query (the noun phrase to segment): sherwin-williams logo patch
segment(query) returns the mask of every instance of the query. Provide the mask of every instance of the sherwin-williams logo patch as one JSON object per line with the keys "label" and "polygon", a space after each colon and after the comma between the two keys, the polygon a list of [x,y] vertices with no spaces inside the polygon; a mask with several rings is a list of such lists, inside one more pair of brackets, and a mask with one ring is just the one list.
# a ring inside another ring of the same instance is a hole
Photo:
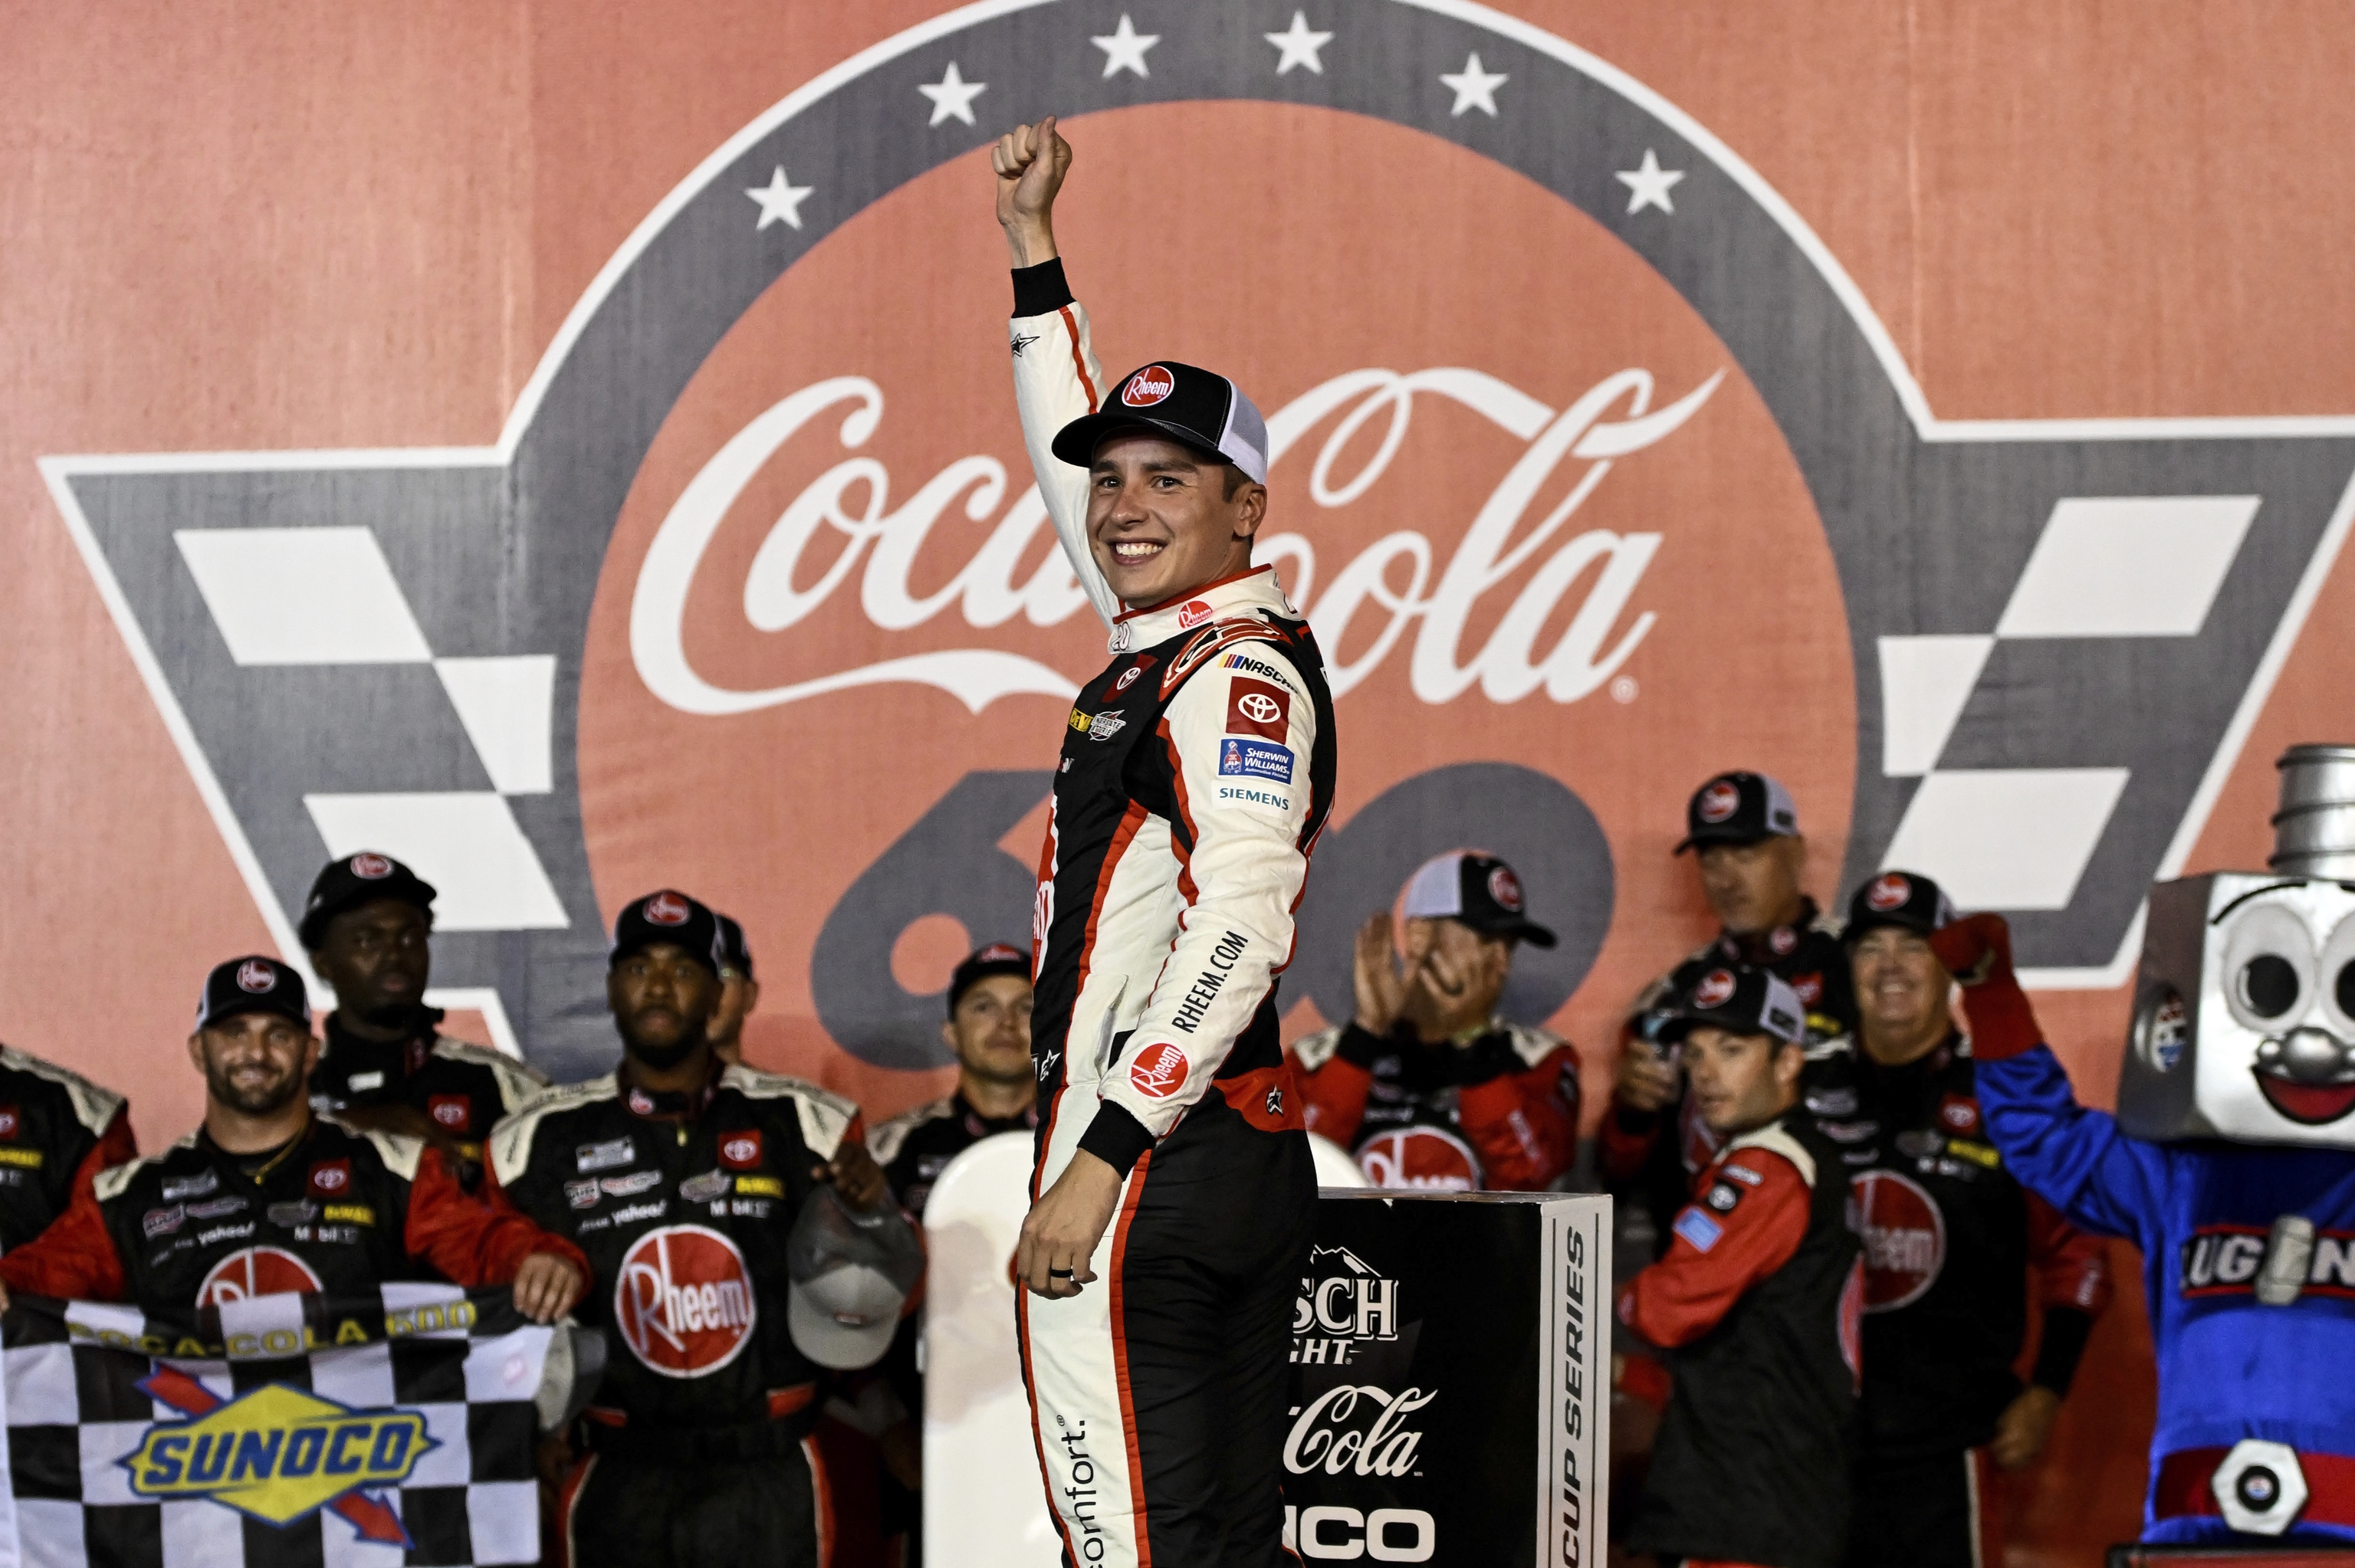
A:
{"label": "sherwin-williams logo patch", "polygon": [[165,1367],[137,1384],[141,1391],[191,1418],[151,1426],[136,1448],[120,1460],[134,1494],[161,1500],[210,1500],[282,1528],[326,1507],[349,1521],[363,1540],[408,1547],[412,1544],[397,1514],[370,1491],[404,1483],[434,1444],[421,1412],[393,1408],[357,1409],[283,1383],[272,1383],[227,1403],[187,1373]]}

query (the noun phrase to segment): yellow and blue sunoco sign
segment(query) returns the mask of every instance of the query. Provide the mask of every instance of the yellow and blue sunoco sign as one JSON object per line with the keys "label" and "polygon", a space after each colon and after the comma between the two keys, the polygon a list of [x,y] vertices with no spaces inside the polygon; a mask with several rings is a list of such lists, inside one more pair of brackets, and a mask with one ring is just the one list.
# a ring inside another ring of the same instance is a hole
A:
{"label": "yellow and blue sunoco sign", "polygon": [[139,1385],[152,1395],[188,1413],[194,1418],[151,1426],[137,1448],[122,1459],[134,1494],[158,1499],[209,1499],[282,1528],[329,1506],[350,1520],[365,1539],[405,1542],[405,1531],[382,1502],[355,1495],[402,1484],[433,1446],[421,1412],[399,1409],[356,1409],[284,1383],[272,1383],[225,1403],[186,1374],[163,1372]]}

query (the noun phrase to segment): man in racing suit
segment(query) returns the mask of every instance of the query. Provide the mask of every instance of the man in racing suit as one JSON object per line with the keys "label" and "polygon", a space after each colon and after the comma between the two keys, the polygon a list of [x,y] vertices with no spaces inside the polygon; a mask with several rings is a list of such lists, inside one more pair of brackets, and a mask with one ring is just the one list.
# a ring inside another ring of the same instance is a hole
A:
{"label": "man in racing suit", "polygon": [[492,1049],[441,1035],[442,1011],[426,1005],[434,887],[391,856],[364,852],[329,863],[316,876],[298,930],[315,973],[334,989],[337,1006],[325,1020],[324,1046],[309,1083],[314,1103],[356,1128],[394,1132],[435,1143],[469,1192],[480,1182],[483,1140],[492,1125],[547,1084],[537,1069]]}
{"label": "man in racing suit", "polygon": [[103,1171],[133,1160],[137,1152],[124,1098],[67,1070],[12,1048],[0,1045],[0,1254],[12,1253],[42,1234]]}
{"label": "man in racing suit", "polygon": [[470,1287],[513,1283],[518,1309],[544,1323],[567,1311],[588,1282],[581,1251],[508,1209],[487,1206],[462,1192],[436,1147],[396,1134],[356,1131],[312,1110],[304,1094],[305,1071],[316,1055],[301,976],[269,958],[224,962],[210,973],[189,1054],[208,1083],[205,1122],[165,1153],[106,1170],[37,1240],[0,1257],[0,1280],[9,1289],[67,1298],[132,1302],[151,1314],[185,1319],[193,1309],[282,1291],[357,1295],[388,1280],[445,1278]]}
{"label": "man in racing suit", "polygon": [[[1811,1052],[1852,1030],[1856,1020],[1838,920],[1820,912],[1800,885],[1806,851],[1792,798],[1779,782],[1761,773],[1736,770],[1716,775],[1696,790],[1688,804],[1686,835],[1674,853],[1692,852],[1704,895],[1721,923],[1720,935],[1639,992],[1625,1024],[1611,1106],[1598,1130],[1598,1162],[1607,1189],[1649,1224],[1656,1254],[1668,1245],[1667,1224],[1683,1204],[1691,1176],[1714,1155],[1717,1141],[1686,1099],[1673,1053],[1656,1034],[1673,997],[1714,968],[1738,962],[1768,969],[1791,986],[1807,1012]],[[1835,1088],[1807,1095],[1807,1109],[1820,1116],[1851,1115],[1848,1100]]]}
{"label": "man in racing suit", "polygon": [[1250,544],[1266,511],[1264,420],[1226,377],[1164,360],[1107,383],[1054,249],[1050,208],[1071,154],[1049,120],[1002,137],[994,154],[1000,216],[1017,269],[1010,345],[1025,442],[1071,567],[1112,629],[1112,663],[1082,687],[1065,732],[1039,885],[1032,1039],[1042,1118],[1033,1203],[1017,1248],[1021,1350],[1042,1469],[1070,1563],[1187,1568],[1282,1563],[1282,1465],[1289,1324],[1313,1234],[1315,1182],[1299,1096],[1281,1050],[1274,985],[1292,951],[1295,911],[1334,784],[1334,726],[1321,655],[1269,569],[1250,569]]}
{"label": "man in racing suit", "polygon": [[[2041,1450],[2094,1320],[2112,1293],[2104,1248],[2021,1187],[1985,1134],[1972,1043],[1955,1027],[1947,1006],[1952,981],[1929,944],[1954,917],[1945,895],[1929,877],[1895,871],[1869,879],[1850,900],[1844,929],[1860,1018],[1858,1035],[1810,1066],[1807,1092],[1848,1091],[1856,1103],[1849,1115],[1817,1118],[1817,1129],[1842,1150],[1865,1259],[1861,1461],[1848,1557],[1853,1568],[1977,1568],[2003,1562],[2004,1471],[2023,1468]],[[2031,1290],[2042,1310],[2038,1355],[2028,1386],[2016,1376]]]}
{"label": "man in racing suit", "polygon": [[1523,886],[1510,867],[1494,856],[1457,851],[1433,857],[1410,880],[1401,910],[1407,922],[1404,974],[1395,961],[1390,912],[1378,913],[1359,931],[1355,959],[1356,1015],[1348,1024],[1305,1037],[1291,1049],[1301,1076],[1307,1128],[1348,1150],[1373,1185],[1423,1190],[1547,1191],[1576,1159],[1580,1103],[1579,1058],[1571,1044],[1542,1031],[1508,1022],[1496,1014],[1517,941],[1550,948],[1555,935],[1526,916]]}
{"label": "man in racing suit", "polygon": [[633,901],[617,918],[607,992],[624,1052],[619,1071],[546,1091],[494,1128],[488,1150],[494,1191],[590,1255],[602,1287],[581,1302],[581,1321],[602,1330],[610,1351],[603,1378],[581,1425],[589,1453],[570,1466],[560,1492],[557,1533],[565,1563],[619,1568],[819,1568],[828,1555],[829,1497],[809,1436],[823,1404],[826,1373],[800,1349],[789,1330],[786,1238],[817,1182],[832,1179],[862,1208],[883,1199],[882,1174],[864,1151],[856,1106],[804,1082],[720,1062],[704,1033],[721,991],[719,930],[710,910],[669,889]]}

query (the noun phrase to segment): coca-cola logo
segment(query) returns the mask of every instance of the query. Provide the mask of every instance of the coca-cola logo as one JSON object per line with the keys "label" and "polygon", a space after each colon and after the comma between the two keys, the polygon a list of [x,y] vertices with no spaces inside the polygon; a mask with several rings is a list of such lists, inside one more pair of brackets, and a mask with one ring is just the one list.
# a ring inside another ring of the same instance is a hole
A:
{"label": "coca-cola logo", "polygon": [[1942,1212],[1933,1198],[1913,1180],[1897,1171],[1875,1170],[1859,1173],[1851,1181],[1851,1223],[1863,1243],[1864,1311],[1890,1311],[1911,1304],[1927,1292],[1942,1272],[1947,1239]]}
{"label": "coca-cola logo", "polygon": [[276,969],[265,961],[258,959],[246,960],[240,964],[235,974],[235,981],[242,991],[254,994],[266,994],[276,988],[278,980]]}
{"label": "coca-cola logo", "polygon": [[1385,1130],[1366,1139],[1356,1151],[1356,1162],[1369,1182],[1377,1188],[1425,1191],[1476,1191],[1482,1181],[1481,1165],[1470,1147],[1451,1132],[1435,1127],[1413,1126]]}
{"label": "coca-cola logo", "polygon": [[690,906],[681,895],[666,890],[649,896],[642,906],[642,916],[650,924],[666,927],[678,927],[687,923],[691,914]]}
{"label": "coca-cola logo", "polygon": [[1120,396],[1121,402],[1131,408],[1144,408],[1157,405],[1171,396],[1175,389],[1175,376],[1166,366],[1156,364],[1138,370],[1125,382]]}
{"label": "coca-cola logo", "polygon": [[1891,873],[1879,877],[1867,888],[1866,900],[1867,906],[1876,912],[1886,913],[1902,907],[1912,897],[1912,885],[1909,879],[1902,874]]}
{"label": "coca-cola logo", "polygon": [[1437,1393],[1411,1386],[1393,1393],[1375,1384],[1342,1383],[1330,1387],[1300,1409],[1285,1439],[1282,1459],[1291,1474],[1399,1478],[1415,1473],[1422,1433],[1405,1425],[1409,1416],[1432,1404]]}
{"label": "coca-cola logo", "polygon": [[1188,1077],[1189,1065],[1183,1051],[1172,1043],[1157,1042],[1147,1045],[1139,1053],[1131,1066],[1129,1076],[1132,1086],[1139,1093],[1154,1099],[1166,1098],[1177,1093]]}
{"label": "coca-cola logo", "polygon": [[386,857],[371,853],[363,852],[350,858],[347,863],[352,874],[365,880],[380,880],[390,876],[394,869],[393,863]]}
{"label": "coca-cola logo", "polygon": [[1699,801],[1698,813],[1704,822],[1715,824],[1730,819],[1739,808],[1741,797],[1738,786],[1730,780],[1718,780],[1709,785],[1702,792]]}
{"label": "coca-cola logo", "polygon": [[616,1277],[613,1317],[617,1330],[638,1361],[660,1375],[683,1379],[705,1376],[732,1362],[751,1340],[757,1319],[757,1302],[745,1258],[730,1237],[703,1226],[681,1225],[658,1228],[641,1235],[624,1255]]}
{"label": "coca-cola logo", "polygon": [[1698,1009],[1706,1010],[1719,1008],[1732,1000],[1737,989],[1736,979],[1730,970],[1720,969],[1710,972],[1695,986],[1692,994],[1692,1005]]}
{"label": "coca-cola logo", "polygon": [[198,1285],[195,1305],[200,1308],[223,1306],[270,1295],[291,1293],[315,1293],[324,1289],[324,1282],[305,1260],[290,1251],[272,1245],[257,1245],[236,1250],[217,1262]]}

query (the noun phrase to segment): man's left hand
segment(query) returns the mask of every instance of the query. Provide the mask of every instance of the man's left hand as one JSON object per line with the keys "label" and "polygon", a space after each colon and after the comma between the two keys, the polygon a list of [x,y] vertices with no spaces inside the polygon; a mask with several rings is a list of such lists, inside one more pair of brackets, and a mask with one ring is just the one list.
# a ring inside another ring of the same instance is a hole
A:
{"label": "man's left hand", "polygon": [[517,1309],[536,1323],[548,1324],[564,1315],[581,1298],[586,1283],[579,1268],[570,1261],[553,1253],[529,1254],[518,1268],[512,1287]]}
{"label": "man's left hand", "polygon": [[1054,1299],[1073,1297],[1096,1278],[1090,1263],[1119,1202],[1123,1179],[1108,1163],[1084,1150],[1075,1151],[1071,1165],[1031,1208],[1022,1226],[1016,1256],[1016,1277],[1033,1292]]}
{"label": "man's left hand", "polygon": [[1994,1436],[1988,1446],[1989,1454],[2000,1467],[2009,1470],[2022,1469],[2037,1458],[2048,1441],[2062,1404],[2061,1396],[2051,1390],[2032,1384],[2017,1396],[1998,1416]]}

